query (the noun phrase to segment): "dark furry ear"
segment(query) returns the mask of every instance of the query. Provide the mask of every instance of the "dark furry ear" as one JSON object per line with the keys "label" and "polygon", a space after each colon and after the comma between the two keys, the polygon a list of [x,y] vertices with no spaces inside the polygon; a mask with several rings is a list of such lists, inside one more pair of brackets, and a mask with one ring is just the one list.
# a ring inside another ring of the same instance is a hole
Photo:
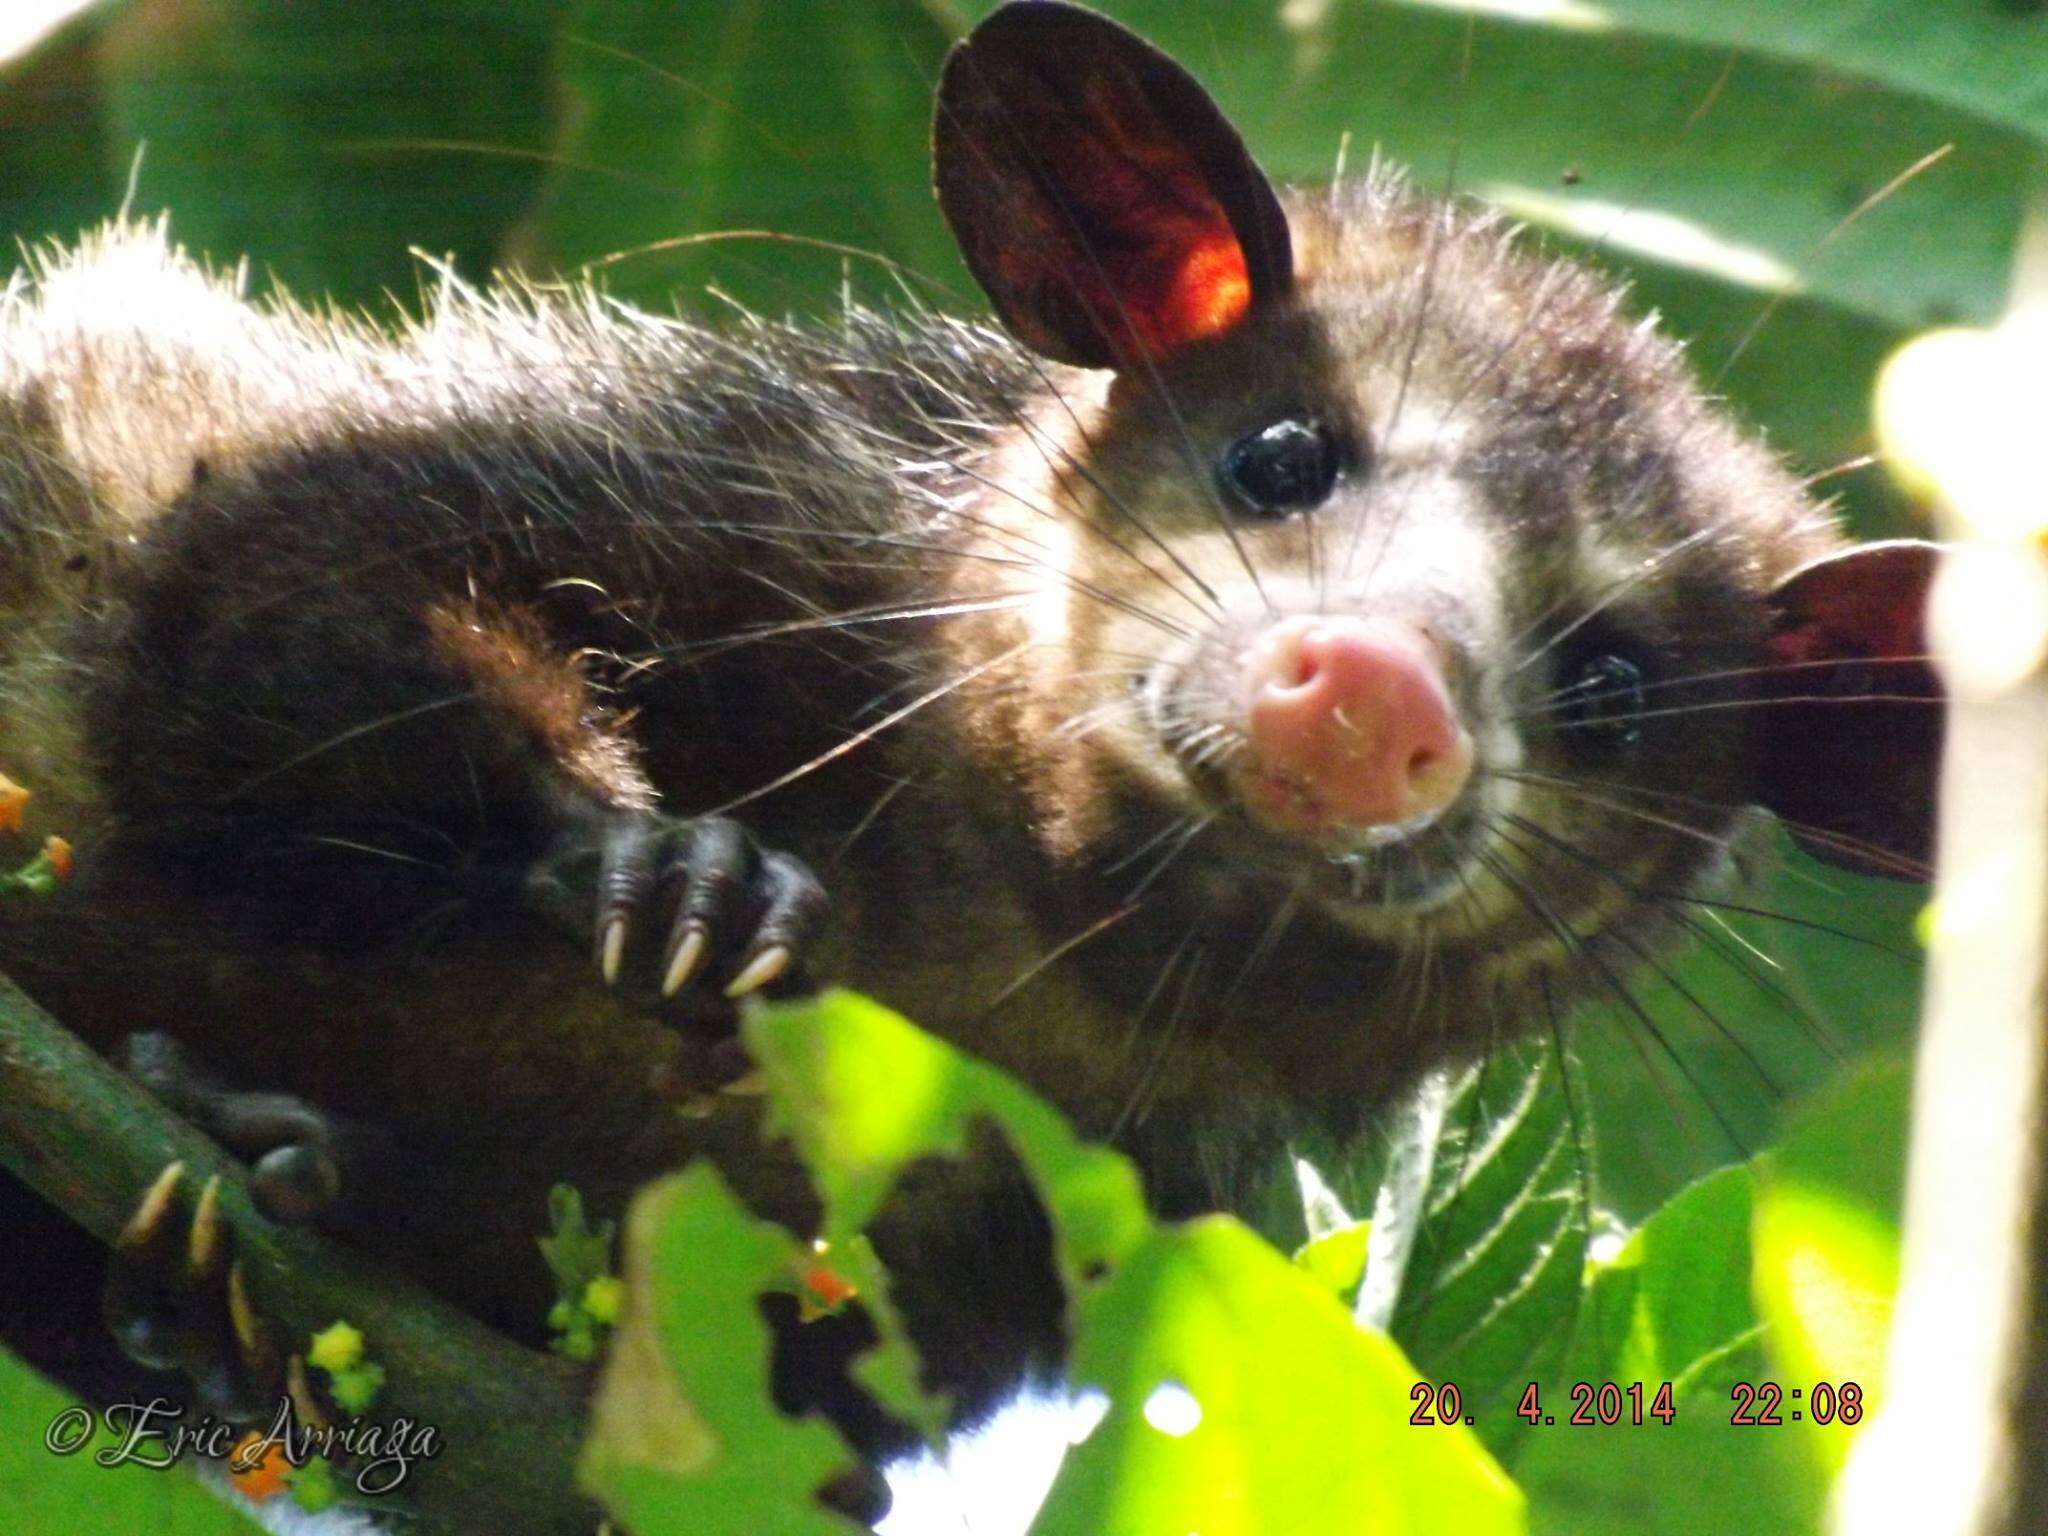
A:
{"label": "dark furry ear", "polygon": [[1773,596],[1775,619],[1760,695],[1756,801],[1783,817],[1792,835],[1810,854],[1841,867],[1898,878],[1926,878],[1932,848],[1936,782],[1943,732],[1943,688],[1929,660],[1925,629],[1926,598],[1939,560],[1939,546],[1916,540],[1861,545],[1813,562],[1788,576]]}
{"label": "dark furry ear", "polygon": [[1171,59],[1114,21],[1059,0],[1015,0],[992,13],[948,55],[937,91],[933,174],[939,203],[970,268],[1014,335],[1058,361],[1103,368],[1155,359],[1230,329],[1255,307],[1285,294],[1292,281],[1291,242],[1280,203],[1239,136],[1201,86]]}

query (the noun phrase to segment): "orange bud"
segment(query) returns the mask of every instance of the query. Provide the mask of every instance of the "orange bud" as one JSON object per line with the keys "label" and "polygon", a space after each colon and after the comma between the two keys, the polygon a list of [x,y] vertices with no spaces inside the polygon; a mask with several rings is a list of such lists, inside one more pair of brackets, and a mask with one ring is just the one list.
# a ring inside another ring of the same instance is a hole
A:
{"label": "orange bud", "polygon": [[19,832],[22,828],[25,809],[32,797],[32,792],[0,773],[0,832]]}
{"label": "orange bud", "polygon": [[232,1486],[252,1502],[263,1502],[285,1491],[289,1465],[282,1442],[271,1441],[252,1462],[246,1460],[245,1451],[265,1438],[259,1431],[251,1430],[238,1441],[230,1461],[229,1479]]}
{"label": "orange bud", "polygon": [[802,1299],[801,1316],[807,1321],[834,1311],[858,1294],[857,1287],[847,1279],[823,1265],[813,1264],[802,1269],[801,1280],[805,1293]]}
{"label": "orange bud", "polygon": [[53,876],[60,881],[69,877],[73,869],[72,847],[66,838],[52,834],[46,838],[42,852]]}

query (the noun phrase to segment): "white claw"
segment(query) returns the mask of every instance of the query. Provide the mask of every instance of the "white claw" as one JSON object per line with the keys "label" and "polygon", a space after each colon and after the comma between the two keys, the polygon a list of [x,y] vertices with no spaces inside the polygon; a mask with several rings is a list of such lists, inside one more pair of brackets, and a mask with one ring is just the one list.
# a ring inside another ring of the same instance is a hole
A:
{"label": "white claw", "polygon": [[768,1085],[765,1073],[757,1068],[722,1086],[717,1090],[724,1095],[734,1097],[757,1097],[766,1093]]}
{"label": "white claw", "polygon": [[691,927],[675,950],[662,984],[661,993],[664,998],[674,997],[694,974],[701,962],[708,947],[708,935],[703,928]]}
{"label": "white claw", "polygon": [[123,1244],[132,1246],[143,1241],[163,1220],[185,1171],[185,1164],[181,1161],[174,1161],[163,1168],[135,1209],[124,1229],[120,1240]]}
{"label": "white claw", "polygon": [[773,981],[787,969],[793,957],[792,952],[787,945],[775,945],[757,955],[732,981],[724,991],[728,998],[739,998]]}
{"label": "white claw", "polygon": [[601,972],[604,982],[608,985],[614,984],[620,972],[626,937],[626,918],[622,915],[616,915],[608,920],[602,935],[601,952]]}

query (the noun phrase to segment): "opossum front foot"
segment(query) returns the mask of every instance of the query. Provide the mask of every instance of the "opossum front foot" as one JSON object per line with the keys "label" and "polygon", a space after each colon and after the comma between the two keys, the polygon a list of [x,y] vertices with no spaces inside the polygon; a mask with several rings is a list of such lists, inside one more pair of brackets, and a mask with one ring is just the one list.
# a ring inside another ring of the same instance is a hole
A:
{"label": "opossum front foot", "polygon": [[830,909],[827,896],[812,872],[794,856],[760,846],[740,823],[723,817],[673,818],[653,812],[611,811],[569,819],[551,847],[527,872],[527,895],[537,910],[559,922],[590,924],[596,964],[607,986],[646,985],[663,1002],[714,989],[730,1000],[761,990],[776,996],[809,988],[802,961]]}
{"label": "opossum front foot", "polygon": [[372,1129],[320,1109],[290,1094],[235,1089],[205,1070],[175,1038],[157,1031],[126,1036],[117,1057],[126,1070],[169,1107],[251,1166],[250,1191],[259,1210],[270,1219],[286,1225],[301,1225],[331,1214],[348,1192],[359,1191],[371,1164],[391,1159],[386,1139]]}
{"label": "opossum front foot", "polygon": [[218,1177],[212,1178],[189,1200],[184,1164],[175,1161],[165,1167],[138,1203],[112,1252],[103,1300],[104,1317],[115,1342],[130,1359],[149,1369],[179,1371],[189,1380],[202,1408],[228,1421],[250,1421],[274,1410],[287,1376],[270,1327],[250,1302],[229,1229],[218,1210]]}

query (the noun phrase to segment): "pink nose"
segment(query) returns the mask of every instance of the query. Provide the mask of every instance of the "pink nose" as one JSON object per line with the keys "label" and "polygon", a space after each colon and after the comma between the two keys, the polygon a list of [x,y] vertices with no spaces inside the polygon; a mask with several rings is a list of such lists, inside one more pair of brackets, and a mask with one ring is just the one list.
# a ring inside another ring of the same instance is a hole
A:
{"label": "pink nose", "polygon": [[1469,778],[1474,748],[1452,705],[1437,649],[1418,629],[1397,621],[1353,616],[1297,616],[1282,619],[1253,642],[1246,659],[1247,724],[1254,763],[1242,789],[1254,814],[1269,823],[1293,832],[1393,825],[1445,808]]}

